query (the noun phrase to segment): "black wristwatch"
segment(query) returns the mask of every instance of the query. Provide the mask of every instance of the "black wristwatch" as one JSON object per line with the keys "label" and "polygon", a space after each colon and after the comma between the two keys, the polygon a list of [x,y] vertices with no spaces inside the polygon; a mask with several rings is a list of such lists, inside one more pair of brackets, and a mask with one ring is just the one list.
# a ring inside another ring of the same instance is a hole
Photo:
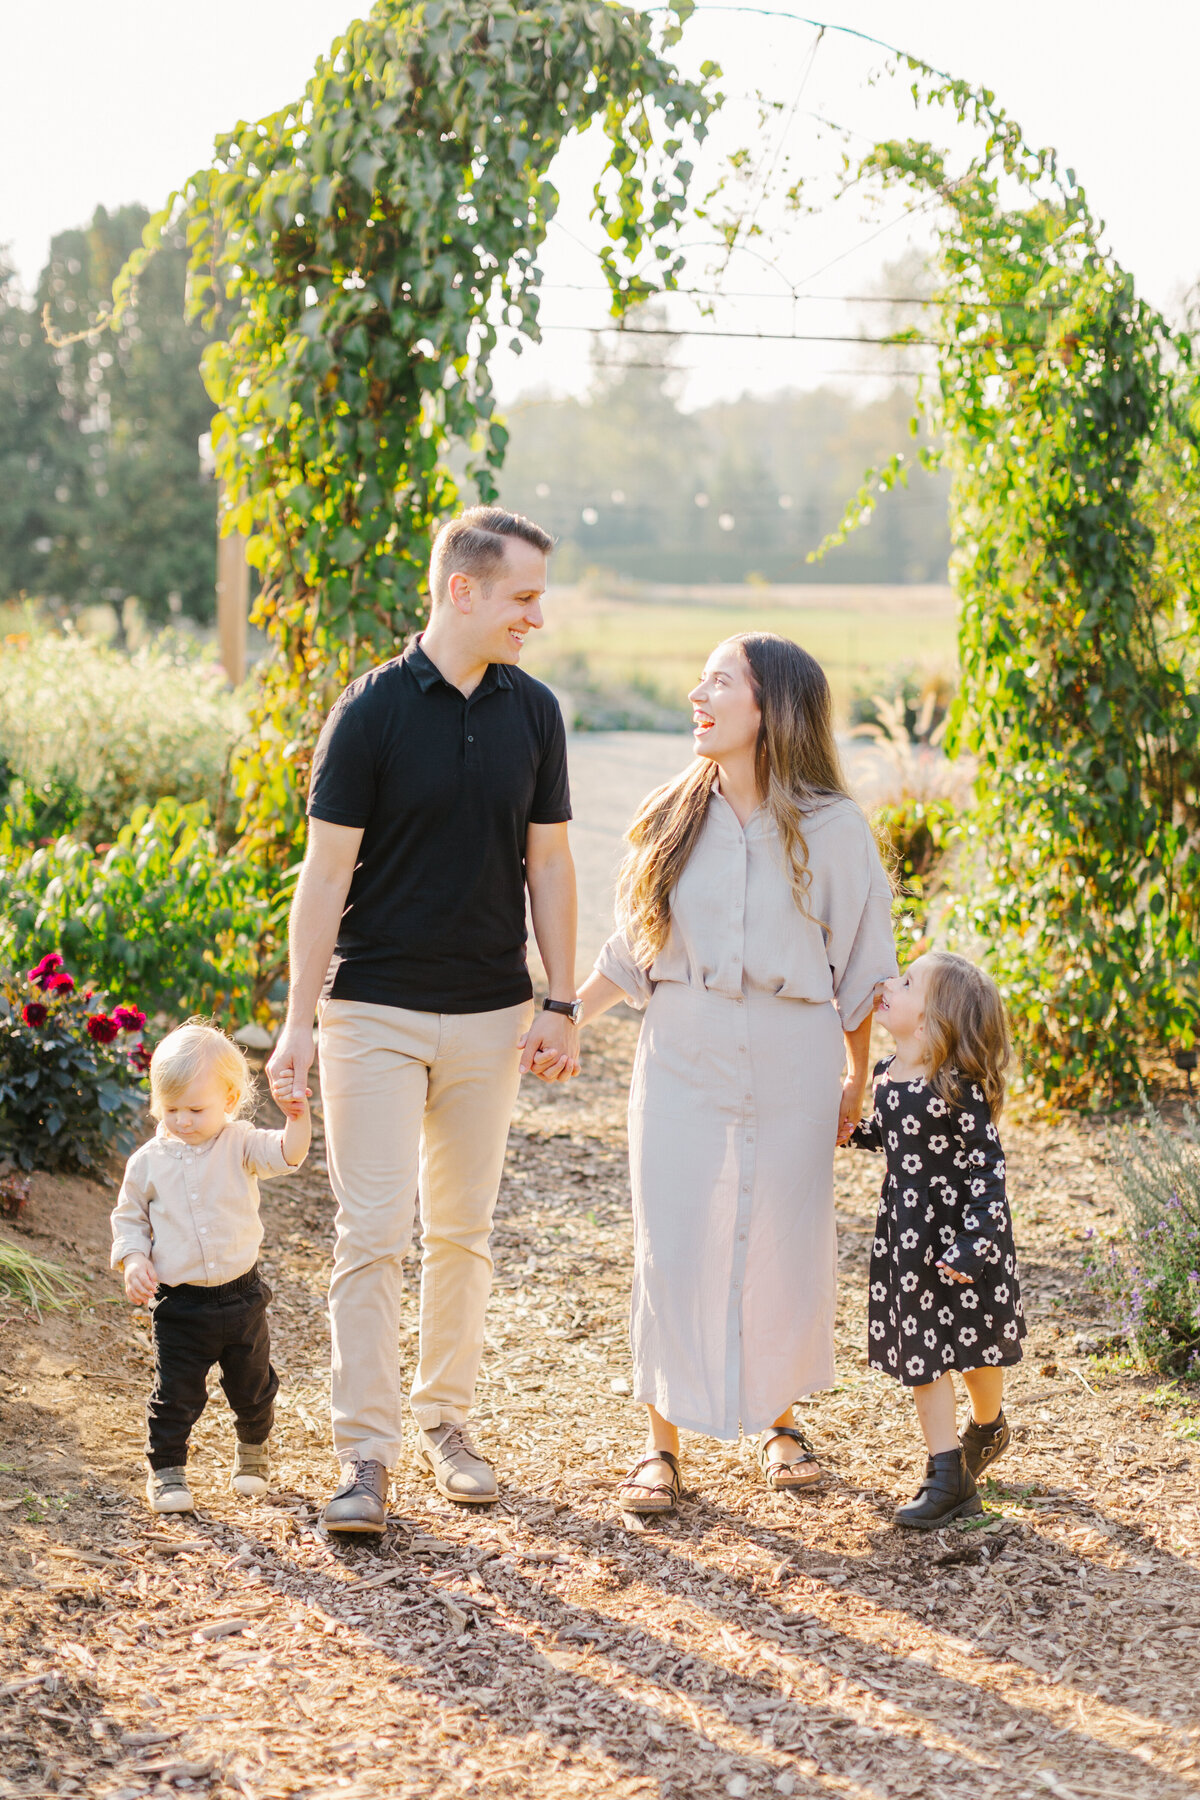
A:
{"label": "black wristwatch", "polygon": [[559,1014],[568,1017],[574,1025],[578,1025],[583,1011],[583,1003],[579,999],[569,1002],[545,998],[542,1003],[542,1010]]}

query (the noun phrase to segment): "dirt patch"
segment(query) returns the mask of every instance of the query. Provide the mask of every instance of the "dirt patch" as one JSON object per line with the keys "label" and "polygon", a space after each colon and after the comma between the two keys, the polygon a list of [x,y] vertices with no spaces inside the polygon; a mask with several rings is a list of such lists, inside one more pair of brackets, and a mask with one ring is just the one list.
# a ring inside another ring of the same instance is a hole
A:
{"label": "dirt patch", "polygon": [[[0,1323],[0,1746],[0,1795],[384,1796],[852,1796],[859,1800],[962,1795],[1175,1800],[1200,1788],[1195,1671],[1200,1642],[1200,1512],[1184,1407],[1088,1349],[1105,1333],[1080,1280],[1080,1237],[1111,1215],[1098,1132],[1082,1124],[1005,1131],[1031,1331],[1009,1405],[1018,1432],[982,1528],[913,1538],[890,1529],[892,1506],[912,1491],[921,1460],[909,1401],[864,1365],[864,1288],[880,1162],[848,1151],[837,1160],[843,1272],[838,1387],[802,1409],[829,1481],[802,1500],[766,1493],[748,1447],[684,1440],[688,1500],[676,1520],[634,1535],[613,1514],[612,1491],[641,1434],[628,1400],[626,1317],[630,1248],[623,1106],[636,1027],[615,1018],[592,1037],[586,1078],[570,1088],[523,1093],[493,1241],[498,1269],[477,1422],[504,1481],[502,1506],[475,1515],[445,1506],[408,1466],[398,1472],[391,1527],[381,1544],[343,1547],[321,1535],[316,1516],[330,1485],[326,1288],[332,1209],[319,1147],[298,1177],[263,1186],[276,1360],[283,1376],[273,1496],[257,1505],[228,1493],[232,1427],[219,1392],[194,1435],[195,1519],[151,1521],[141,1498],[141,1413],[149,1372],[148,1332],[106,1271],[110,1187],[38,1177],[18,1241],[91,1278],[87,1306],[38,1320],[11,1306]],[[416,1284],[407,1295],[402,1356],[411,1368]]]}

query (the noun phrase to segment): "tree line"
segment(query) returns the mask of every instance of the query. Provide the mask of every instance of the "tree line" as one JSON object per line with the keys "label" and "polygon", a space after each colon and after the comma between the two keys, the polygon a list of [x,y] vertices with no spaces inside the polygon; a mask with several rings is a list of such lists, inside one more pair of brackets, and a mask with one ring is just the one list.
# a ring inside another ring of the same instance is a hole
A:
{"label": "tree line", "polygon": [[[911,582],[944,580],[948,545],[945,480],[925,475],[883,501],[874,524],[814,566],[805,559],[839,517],[866,467],[905,444],[911,399],[900,386],[858,405],[839,389],[793,390],[682,411],[672,342],[630,334],[619,350],[597,355],[587,398],[529,397],[510,408],[508,453],[498,481],[503,502],[540,519],[559,538],[558,577],[572,580],[593,567],[650,581],[784,581]],[[149,619],[163,622],[180,613],[206,623],[214,613],[216,485],[201,469],[198,445],[215,412],[199,375],[200,357],[212,334],[185,316],[186,246],[170,240],[141,274],[134,307],[118,331],[56,350],[46,340],[40,317],[46,303],[62,333],[80,329],[109,305],[114,275],[141,240],[147,209],[132,204],[110,211],[100,206],[87,226],[57,234],[33,297],[22,295],[11,267],[0,260],[0,601],[33,595],[70,614],[136,596]]]}

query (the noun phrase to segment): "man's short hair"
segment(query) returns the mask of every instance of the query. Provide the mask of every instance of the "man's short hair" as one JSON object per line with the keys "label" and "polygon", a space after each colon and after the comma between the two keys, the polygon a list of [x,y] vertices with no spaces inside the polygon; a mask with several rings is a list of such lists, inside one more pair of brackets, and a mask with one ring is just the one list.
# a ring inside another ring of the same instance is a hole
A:
{"label": "man's short hair", "polygon": [[506,538],[521,538],[546,555],[553,549],[553,537],[529,518],[493,507],[476,506],[443,524],[435,539],[430,564],[430,592],[433,605],[447,598],[449,577],[456,572],[477,578],[486,585],[496,574],[506,554]]}

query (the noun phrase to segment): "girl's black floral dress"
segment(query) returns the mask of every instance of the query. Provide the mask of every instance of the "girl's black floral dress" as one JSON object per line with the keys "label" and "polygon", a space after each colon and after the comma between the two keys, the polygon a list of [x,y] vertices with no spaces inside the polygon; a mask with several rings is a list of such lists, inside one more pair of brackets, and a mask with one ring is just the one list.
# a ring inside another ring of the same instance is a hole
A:
{"label": "girl's black floral dress", "polygon": [[[928,1384],[946,1370],[1018,1363],[1025,1330],[1012,1227],[1005,1189],[1005,1167],[998,1132],[981,1089],[972,1083],[961,1106],[943,1101],[924,1078],[893,1083],[888,1079],[889,1057],[875,1067],[873,1112],[857,1126],[849,1142],[861,1148],[882,1151],[887,1162],[870,1268],[868,1364],[912,1387]],[[940,1260],[972,1277],[972,1285],[959,1284],[935,1266]]]}

